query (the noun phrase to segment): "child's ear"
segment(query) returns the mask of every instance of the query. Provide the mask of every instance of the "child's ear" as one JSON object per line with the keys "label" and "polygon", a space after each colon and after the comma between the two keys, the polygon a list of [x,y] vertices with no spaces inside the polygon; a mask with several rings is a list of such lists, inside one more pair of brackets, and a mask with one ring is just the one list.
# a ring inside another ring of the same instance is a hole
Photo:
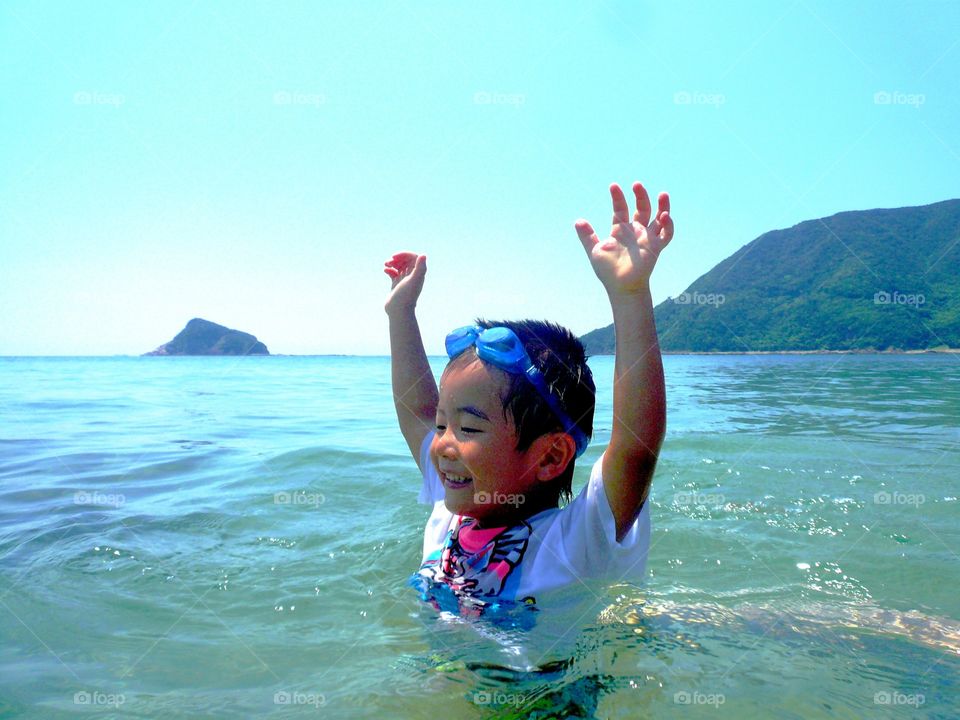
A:
{"label": "child's ear", "polygon": [[561,432],[546,433],[534,441],[539,459],[537,470],[537,479],[542,482],[551,481],[563,473],[567,468],[570,462],[574,460],[576,455],[576,443],[569,434]]}

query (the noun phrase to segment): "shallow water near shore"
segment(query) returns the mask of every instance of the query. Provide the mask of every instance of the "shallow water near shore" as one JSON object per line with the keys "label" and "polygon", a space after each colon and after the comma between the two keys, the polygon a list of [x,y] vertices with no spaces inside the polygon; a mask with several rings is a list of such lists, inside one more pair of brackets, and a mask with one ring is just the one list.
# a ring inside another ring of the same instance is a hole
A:
{"label": "shallow water near shore", "polygon": [[[674,716],[722,718],[956,717],[960,700],[960,504],[960,357],[953,355],[665,356],[669,403],[668,431],[651,496],[653,532],[647,584],[571,589],[574,599],[590,598],[590,612],[539,614],[533,629],[437,614],[407,584],[419,561],[426,507],[416,505],[419,475],[395,427],[387,357],[171,358],[0,358],[0,717],[53,718],[81,716],[430,718]],[[595,438],[576,471],[576,491],[610,436],[612,357],[590,359],[599,389]]]}

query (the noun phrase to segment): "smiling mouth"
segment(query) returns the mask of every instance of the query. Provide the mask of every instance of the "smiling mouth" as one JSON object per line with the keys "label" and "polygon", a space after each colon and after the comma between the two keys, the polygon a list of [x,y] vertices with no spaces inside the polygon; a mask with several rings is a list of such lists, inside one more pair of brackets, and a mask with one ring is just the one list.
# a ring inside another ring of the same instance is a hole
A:
{"label": "smiling mouth", "polygon": [[443,483],[447,488],[454,489],[460,489],[465,487],[472,482],[472,478],[464,476],[448,473],[441,473]]}

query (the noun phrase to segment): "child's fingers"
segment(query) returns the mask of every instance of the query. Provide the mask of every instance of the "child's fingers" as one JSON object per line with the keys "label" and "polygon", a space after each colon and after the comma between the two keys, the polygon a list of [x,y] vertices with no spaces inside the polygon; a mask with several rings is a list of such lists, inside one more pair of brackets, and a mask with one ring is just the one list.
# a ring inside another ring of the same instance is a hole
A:
{"label": "child's fingers", "polygon": [[651,215],[651,205],[649,196],[643,185],[639,182],[635,182],[633,186],[633,190],[636,197],[636,204],[637,210],[634,215],[634,220],[645,227],[648,225]]}
{"label": "child's fingers", "polygon": [[413,275],[417,277],[422,277],[426,272],[427,267],[426,265],[427,257],[424,255],[418,255],[416,258],[413,270]]}
{"label": "child's fingers", "polygon": [[658,222],[660,226],[659,236],[665,245],[669,243],[674,234],[674,224],[672,218],[667,211],[663,211],[658,218]]}
{"label": "child's fingers", "polygon": [[622,190],[618,184],[614,183],[609,186],[613,204],[613,224],[624,223],[630,223],[630,218],[629,209]]}
{"label": "child's fingers", "polygon": [[391,261],[387,261],[384,265],[384,272],[392,277],[405,271],[405,265],[403,262]]}
{"label": "child's fingers", "polygon": [[391,256],[391,258],[386,261],[385,264],[396,268],[401,271],[403,271],[409,267],[411,267],[418,256],[417,253],[409,251],[401,251]]}
{"label": "child's fingers", "polygon": [[590,223],[584,219],[580,219],[575,224],[575,228],[579,238],[586,252],[590,256],[592,249],[599,241]]}
{"label": "child's fingers", "polygon": [[658,197],[658,216],[665,212],[669,212],[670,208],[670,203],[669,194],[665,192],[661,192]]}
{"label": "child's fingers", "polygon": [[409,273],[414,268],[418,255],[415,253],[404,253],[388,263],[402,273]]}

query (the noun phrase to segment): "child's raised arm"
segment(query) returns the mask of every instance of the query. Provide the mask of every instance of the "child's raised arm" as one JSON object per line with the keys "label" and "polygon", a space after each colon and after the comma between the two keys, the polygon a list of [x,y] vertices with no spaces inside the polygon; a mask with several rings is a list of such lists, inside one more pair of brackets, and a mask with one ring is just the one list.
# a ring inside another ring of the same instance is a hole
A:
{"label": "child's raised arm", "polygon": [[426,256],[410,252],[399,252],[385,262],[384,272],[392,279],[391,291],[385,303],[385,310],[389,319],[393,395],[400,429],[419,467],[421,445],[428,432],[435,426],[438,389],[428,362],[415,314],[415,307],[423,286],[426,272]]}
{"label": "child's raised arm", "polygon": [[610,443],[604,454],[602,467],[605,492],[616,521],[618,539],[622,538],[632,525],[648,495],[666,425],[666,402],[663,369],[654,318],[649,279],[660,253],[673,237],[674,227],[669,212],[669,197],[665,192],[659,195],[657,212],[652,222],[649,195],[638,181],[632,186],[636,197],[636,211],[631,219],[624,194],[616,183],[610,187],[613,204],[613,227],[609,238],[601,242],[588,221],[578,220],[575,227],[596,274],[606,289],[613,313],[616,342],[612,431]]}

